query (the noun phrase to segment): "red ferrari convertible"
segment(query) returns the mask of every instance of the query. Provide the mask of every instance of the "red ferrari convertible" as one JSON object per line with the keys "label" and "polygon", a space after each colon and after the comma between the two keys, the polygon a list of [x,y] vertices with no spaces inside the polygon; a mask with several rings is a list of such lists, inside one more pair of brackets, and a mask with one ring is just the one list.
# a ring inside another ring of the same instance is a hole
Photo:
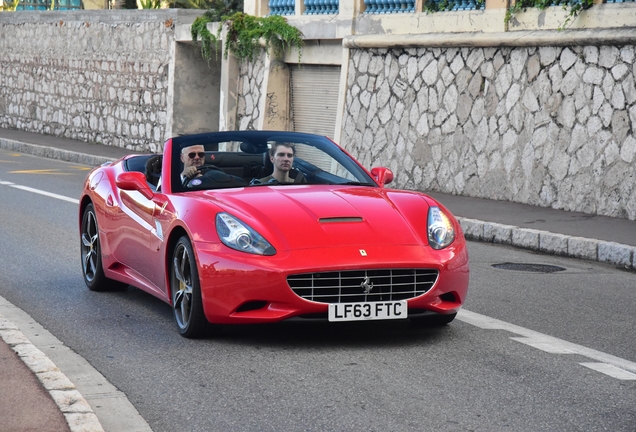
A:
{"label": "red ferrari convertible", "polygon": [[79,209],[83,277],[89,289],[99,291],[132,285],[171,304],[179,332],[186,337],[198,337],[217,325],[274,322],[291,318],[323,318],[331,322],[366,320],[408,319],[417,324],[446,324],[452,321],[466,298],[469,280],[469,262],[464,236],[458,222],[444,206],[423,193],[385,188],[393,180],[393,173],[383,166],[367,171],[344,150],[326,137],[300,133],[275,131],[238,131],[179,136],[165,142],[163,155],[131,155],[92,170],[86,178]]}

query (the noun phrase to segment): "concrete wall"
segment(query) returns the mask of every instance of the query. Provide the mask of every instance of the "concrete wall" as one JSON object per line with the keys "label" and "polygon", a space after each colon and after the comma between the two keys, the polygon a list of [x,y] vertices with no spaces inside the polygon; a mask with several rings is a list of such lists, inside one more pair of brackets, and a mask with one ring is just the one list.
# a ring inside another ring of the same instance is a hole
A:
{"label": "concrete wall", "polygon": [[219,130],[219,99],[221,79],[221,56],[214,56],[209,62],[203,59],[200,51],[200,47],[191,43],[175,43],[175,63],[173,111],[172,136],[181,134],[205,132]]}
{"label": "concrete wall", "polygon": [[[26,11],[0,14],[0,127],[12,128],[129,148],[138,151],[158,151],[165,139],[173,134],[173,113],[179,112],[179,106],[174,104],[174,90],[175,68],[179,70],[179,64],[175,64],[174,28],[177,22],[191,23],[202,11],[161,10],[157,11]],[[188,131],[188,127],[177,114],[177,130]]]}

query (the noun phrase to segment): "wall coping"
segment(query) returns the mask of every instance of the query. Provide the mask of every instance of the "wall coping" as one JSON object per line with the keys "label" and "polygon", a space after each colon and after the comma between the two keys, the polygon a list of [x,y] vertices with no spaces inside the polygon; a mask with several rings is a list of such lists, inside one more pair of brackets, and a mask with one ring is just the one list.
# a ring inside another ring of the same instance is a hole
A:
{"label": "wall coping", "polygon": [[557,31],[551,30],[502,32],[498,33],[447,33],[405,34],[351,35],[343,38],[343,47],[348,48],[405,48],[428,47],[446,48],[453,47],[499,47],[503,46],[512,47],[549,46],[623,45],[636,43],[636,27],[632,28]]}
{"label": "wall coping", "polygon": [[57,10],[51,11],[17,11],[0,13],[0,23],[7,24],[40,23],[79,22],[103,23],[107,24],[124,23],[134,24],[138,23],[162,21],[171,19],[176,23],[191,23],[199,16],[206,12],[205,10],[179,9],[128,10],[124,9],[112,9],[108,10],[79,10],[61,11]]}

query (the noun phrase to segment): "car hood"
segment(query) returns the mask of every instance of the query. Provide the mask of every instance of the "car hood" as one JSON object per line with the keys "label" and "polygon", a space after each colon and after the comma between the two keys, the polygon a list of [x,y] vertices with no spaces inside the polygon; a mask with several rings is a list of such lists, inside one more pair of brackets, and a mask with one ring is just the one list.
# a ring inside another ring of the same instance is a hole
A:
{"label": "car hood", "polygon": [[254,187],[237,190],[206,191],[203,195],[221,209],[239,218],[261,234],[278,250],[287,249],[293,250],[320,247],[332,247],[354,245],[427,245],[427,217],[429,205],[421,193],[367,187],[311,186]]}

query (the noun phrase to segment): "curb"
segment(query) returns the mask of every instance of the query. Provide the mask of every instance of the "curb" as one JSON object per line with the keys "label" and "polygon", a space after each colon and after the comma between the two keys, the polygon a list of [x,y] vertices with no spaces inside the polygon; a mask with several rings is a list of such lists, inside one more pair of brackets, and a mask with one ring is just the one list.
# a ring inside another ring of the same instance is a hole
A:
{"label": "curb", "polygon": [[511,245],[519,248],[528,249],[548,254],[557,255],[593,261],[615,265],[632,270],[636,269],[636,247],[619,243],[560,234],[515,226],[482,221],[468,218],[457,217],[467,240]]}
{"label": "curb", "polygon": [[88,403],[72,383],[46,355],[32,344],[13,322],[8,320],[0,313],[0,336],[18,355],[34,374],[49,393],[64,416],[72,432],[104,432],[102,425]]}
{"label": "curb", "polygon": [[0,138],[0,148],[21,153],[30,154],[36,156],[76,163],[91,166],[97,166],[114,161],[117,159],[107,157],[90,155],[83,153],[59,149],[46,146],[42,146],[33,144],[29,144],[4,138]]}

